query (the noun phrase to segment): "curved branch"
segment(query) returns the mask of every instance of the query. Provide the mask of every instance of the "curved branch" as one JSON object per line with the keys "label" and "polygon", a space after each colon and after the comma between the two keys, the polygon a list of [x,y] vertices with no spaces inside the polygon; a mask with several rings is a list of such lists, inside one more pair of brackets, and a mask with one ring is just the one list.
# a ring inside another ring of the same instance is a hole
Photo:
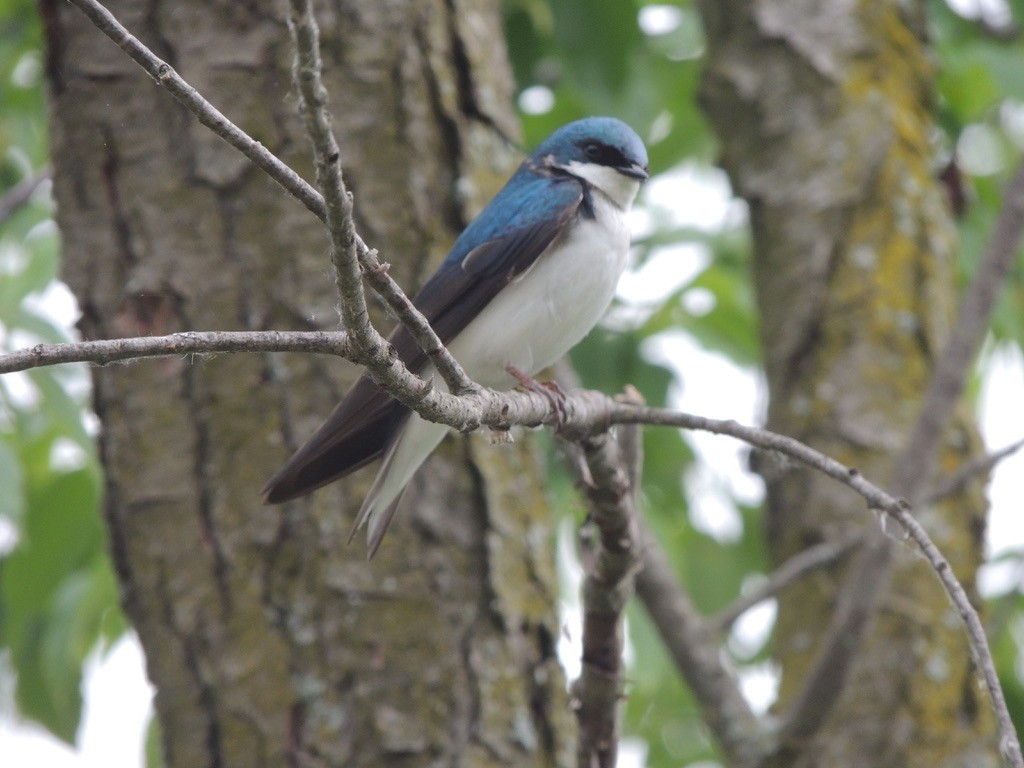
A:
{"label": "curved branch", "polygon": [[[1024,230],[1024,163],[1019,164],[1004,190],[1004,199],[980,265],[963,298],[949,339],[937,363],[907,443],[897,462],[891,487],[895,493],[906,498],[911,506],[919,506],[926,498],[945,432],[965,388],[966,379],[983,342],[995,304],[1012,265]],[[892,545],[881,532],[876,531],[854,565],[837,598],[837,609],[817,660],[784,720],[783,731],[793,744],[803,743],[823,722],[839,698],[850,662],[888,583],[893,561]],[[1007,717],[997,708],[1001,729],[1013,728]],[[1011,759],[1021,760],[1019,745]]]}
{"label": "curved branch", "polygon": [[[486,388],[460,397],[432,389],[428,384],[412,395],[390,380],[381,382],[386,391],[405,402],[423,418],[467,432],[483,426],[506,429],[512,425],[535,426],[559,421],[564,431],[580,439],[600,433],[617,424],[661,425],[708,432],[738,439],[760,449],[774,451],[802,463],[834,479],[860,494],[871,508],[891,516],[906,530],[937,574],[964,621],[968,639],[977,658],[998,719],[1004,752],[1014,768],[1024,768],[1020,745],[1011,720],[980,619],[945,558],[913,517],[907,500],[889,494],[853,469],[793,438],[729,420],[719,420],[661,408],[641,407],[618,402],[599,392],[573,389],[560,404],[557,415],[549,399],[535,392],[497,392]],[[96,342],[83,342],[71,345],[40,345],[31,350],[0,355],[0,371],[25,369],[49,363],[34,363],[60,353],[67,354],[67,347],[78,347],[75,360],[108,363],[107,352],[97,351]],[[251,336],[255,344],[260,332],[236,332],[236,342]],[[189,352],[224,351],[197,344]],[[165,338],[176,341],[196,334],[177,334]],[[160,354],[179,354],[181,349],[172,347]],[[20,367],[13,367],[13,360],[18,359]]]}
{"label": "curved branch", "polygon": [[710,617],[709,621],[718,632],[727,633],[738,618],[751,608],[777,594],[809,572],[825,567],[840,560],[863,541],[863,535],[857,534],[837,544],[825,542],[810,547],[795,554],[767,576],[762,583]]}

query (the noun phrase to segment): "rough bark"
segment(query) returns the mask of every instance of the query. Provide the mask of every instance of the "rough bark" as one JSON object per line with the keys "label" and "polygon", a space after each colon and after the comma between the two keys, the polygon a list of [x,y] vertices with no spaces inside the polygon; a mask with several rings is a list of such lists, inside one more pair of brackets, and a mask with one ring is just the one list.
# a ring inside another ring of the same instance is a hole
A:
{"label": "rough bark", "polygon": [[[936,72],[927,45],[923,4],[878,0],[811,2],[702,2],[710,53],[702,90],[703,104],[722,141],[722,161],[739,193],[749,202],[755,247],[754,271],[770,397],[767,427],[803,440],[886,485],[899,456],[949,327],[955,292],[952,264],[956,247],[954,227],[932,166],[932,84]],[[779,756],[778,766],[985,766],[999,761],[987,701],[979,691],[962,627],[932,572],[907,546],[896,546],[892,575],[837,704],[816,736]],[[800,468],[762,464],[768,490],[766,528],[776,562],[820,541],[839,541],[855,528],[880,524],[858,498]],[[837,568],[806,579],[780,596],[774,652],[783,673],[777,712],[782,714],[798,695],[820,649],[846,571]],[[979,481],[955,497],[920,510],[918,515],[970,591],[982,554],[985,505]],[[947,474],[982,451],[975,426],[964,408],[945,435],[938,466]]]}
{"label": "rough bark", "polygon": [[[124,605],[145,647],[168,766],[333,765],[568,765],[572,758],[572,724],[554,651],[557,634],[550,525],[535,458],[528,448],[491,449],[483,438],[450,439],[415,481],[379,555],[367,564],[361,544],[345,546],[349,528],[372,471],[283,507],[263,507],[258,493],[264,481],[330,410],[358,371],[340,361],[297,354],[166,360],[97,370],[94,379],[106,481],[106,517]],[[205,329],[336,328],[336,299],[320,223],[191,117],[66,3],[42,0],[50,50],[55,188],[65,248],[65,275],[80,300],[85,338]],[[358,228],[410,289],[418,284],[514,165],[511,87],[496,3],[489,0],[336,0],[321,7],[325,67]],[[311,179],[309,155],[290,82],[291,52],[282,3],[151,0],[145,3],[109,3],[125,24],[245,129]]]}

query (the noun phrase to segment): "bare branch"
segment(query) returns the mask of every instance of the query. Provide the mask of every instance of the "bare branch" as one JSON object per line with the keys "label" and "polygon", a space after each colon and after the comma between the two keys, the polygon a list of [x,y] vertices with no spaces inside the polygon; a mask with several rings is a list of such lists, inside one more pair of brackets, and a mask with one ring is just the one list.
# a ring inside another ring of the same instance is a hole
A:
{"label": "bare branch", "polygon": [[[598,537],[589,545],[593,547],[582,590],[583,614],[583,650],[581,674],[572,685],[573,704],[580,728],[577,756],[578,768],[615,768],[620,730],[619,713],[622,696],[623,612],[634,591],[634,579],[640,563],[636,505],[636,486],[630,480],[638,475],[643,452],[639,444],[639,425],[629,425],[621,429],[615,438],[607,431],[580,440],[591,482],[582,485],[588,503],[589,517],[598,530]],[[634,390],[626,396],[628,402],[638,402],[639,394]]]}
{"label": "bare branch", "polygon": [[[841,694],[860,641],[873,615],[878,596],[883,592],[889,581],[893,551],[889,541],[878,528],[871,530],[860,554],[855,561],[837,597],[835,611],[812,670],[781,719],[779,746],[782,754],[798,754],[807,740],[817,732],[824,723]],[[894,515],[896,510],[886,510]]]}
{"label": "bare branch", "polygon": [[0,199],[0,227],[4,224],[14,213],[27,203],[42,183],[50,179],[52,173],[51,169],[47,166],[32,173],[9,189]]}
{"label": "bare branch", "polygon": [[924,505],[929,505],[957,492],[968,482],[979,475],[987,474],[1000,462],[1024,447],[1024,437],[996,451],[978,457],[962,466],[952,475],[943,482],[930,490],[923,502]]}
{"label": "bare branch", "polygon": [[773,740],[769,731],[753,712],[742,695],[732,672],[724,665],[720,651],[718,634],[700,615],[685,592],[679,585],[677,577],[664,551],[654,535],[646,526],[641,525],[643,567],[636,579],[637,592],[676,664],[694,695],[705,721],[724,751],[729,765],[740,767],[752,766],[770,750]]}
{"label": "bare branch", "polygon": [[[663,424],[733,436],[759,448],[776,451],[805,464],[835,479],[856,491],[868,502],[869,507],[890,515],[903,527],[919,547],[937,574],[965,623],[969,642],[977,658],[998,720],[1002,750],[1010,765],[1016,768],[1024,768],[1019,741],[1010,716],[980,619],[962,587],[957,580],[948,562],[911,514],[911,508],[905,500],[889,494],[867,480],[857,471],[791,438],[728,421],[719,421],[691,415],[638,407],[631,414],[618,411],[612,415],[612,421],[620,423],[626,418],[649,424]],[[888,551],[888,547],[880,548],[870,546],[865,549],[856,572],[863,574],[864,582],[850,582],[870,589],[882,586],[888,569],[871,568],[871,558]],[[839,628],[845,620],[854,623],[861,618],[860,607],[865,601],[854,598],[844,608],[834,625]],[[829,676],[823,667],[819,667],[821,680]]]}
{"label": "bare branch", "polygon": [[[980,662],[999,721],[1005,753],[1013,766],[1024,768],[1019,743],[1012,727],[979,619],[942,555],[910,515],[908,503],[889,495],[839,463],[791,439],[741,425],[651,409],[625,407],[595,393],[577,393],[568,403],[562,420],[568,425],[605,429],[608,423],[658,423],[728,434],[808,464],[858,491],[871,506],[885,511],[904,525],[935,569],[966,623],[968,636]],[[988,323],[991,309],[1024,227],[1024,163],[1007,186],[1004,205],[982,265],[963,302],[959,320],[922,407],[922,415],[897,474],[896,489],[913,500],[922,495],[939,442]],[[404,296],[388,299],[425,351],[429,353],[452,391],[472,390],[471,394],[460,399],[434,391],[386,354],[387,346],[378,336],[370,350],[358,341],[359,358],[372,351],[371,360],[365,362],[386,390],[427,418],[466,430],[482,425],[504,426],[514,423],[539,424],[549,417],[549,406],[542,397],[528,393],[499,394],[486,390],[475,390],[425,322]],[[365,268],[372,253],[345,222],[344,211],[351,206],[338,173],[336,182],[327,184],[339,206],[335,214],[305,181],[211,106],[167,64],[156,57],[95,0],[69,0],[209,127],[246,155],[321,219],[328,220],[336,252],[350,256],[341,262],[347,281],[354,275],[352,252],[363,265],[364,277],[374,288],[390,280],[385,267]],[[337,147],[320,144],[322,168],[338,167]],[[292,0],[299,19],[313,20],[306,1]],[[305,100],[314,107],[323,101],[315,87]],[[110,362],[97,349],[79,358]],[[349,311],[355,319],[362,311],[358,306]],[[875,572],[876,586],[885,582]]]}
{"label": "bare branch", "polygon": [[183,332],[169,335],[55,344],[39,344],[34,347],[0,355],[0,374],[68,363],[86,362],[99,365],[151,357],[220,353],[289,352],[324,353],[352,359],[348,335],[343,332],[283,332],[279,331],[237,332],[214,331],[210,332]]}
{"label": "bare branch", "polygon": [[767,576],[765,581],[721,610],[709,619],[710,624],[720,633],[727,633],[740,616],[755,605],[776,595],[811,571],[823,568],[840,560],[863,541],[863,535],[858,534],[839,544],[823,543],[811,547],[796,554]]}
{"label": "bare branch", "polygon": [[896,469],[893,485],[895,492],[916,503],[923,497],[948,423],[964,390],[966,379],[986,335],[993,310],[1004,283],[1014,263],[1024,230],[1024,161],[1017,168],[1004,190],[1002,205],[979,267],[961,302],[956,323],[942,355],[938,361],[916,423],[903,456]]}
{"label": "bare branch", "polygon": [[[999,722],[1004,749],[1013,768],[1024,768],[1019,745],[995,670],[994,663],[978,616],[946,560],[911,515],[907,502],[883,491],[856,471],[795,439],[729,420],[723,421],[669,410],[618,403],[602,393],[584,390],[570,390],[561,406],[559,416],[564,429],[575,435],[599,434],[614,424],[648,424],[699,430],[734,437],[758,448],[776,452],[800,462],[848,486],[863,497],[870,508],[889,514],[907,530],[936,572],[964,620],[972,649],[977,657]],[[485,389],[460,397],[432,390],[420,393],[419,399],[400,393],[423,418],[467,431],[483,426],[506,428],[515,424],[537,426],[554,420],[553,406],[545,396],[531,392],[499,392]],[[68,345],[46,345],[0,356],[0,371],[21,370],[54,362],[90,361],[102,364],[115,359],[128,359],[127,354],[111,358],[111,348],[102,342],[84,342]],[[170,354],[227,351],[226,347],[213,346],[199,334],[173,334],[157,354]],[[234,336],[236,342],[263,337],[260,333],[238,332],[216,336]],[[148,339],[107,341],[110,346],[133,341],[144,348]],[[291,342],[301,335],[278,334],[279,339]],[[191,338],[194,343],[187,349],[173,346]],[[386,389],[394,395],[399,391],[389,385]],[[323,351],[340,352],[338,346]],[[333,340],[345,346],[340,337]]]}
{"label": "bare branch", "polygon": [[331,258],[335,273],[335,282],[341,302],[341,313],[344,326],[351,335],[354,348],[374,375],[379,376],[390,367],[386,343],[371,324],[361,278],[352,213],[353,209],[351,196],[346,188],[342,173],[340,151],[330,125],[330,117],[326,109],[327,93],[321,79],[321,64],[319,46],[319,32],[309,0],[290,0],[289,28],[295,48],[294,80],[301,97],[300,110],[304,118],[307,132],[313,146],[317,181],[323,195],[326,207],[326,221],[331,243]]}

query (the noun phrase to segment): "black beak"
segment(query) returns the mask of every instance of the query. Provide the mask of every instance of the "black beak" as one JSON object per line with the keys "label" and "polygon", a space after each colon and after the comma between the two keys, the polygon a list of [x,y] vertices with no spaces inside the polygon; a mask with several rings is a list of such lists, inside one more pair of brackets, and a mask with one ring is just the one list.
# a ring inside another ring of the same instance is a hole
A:
{"label": "black beak", "polygon": [[649,173],[647,167],[633,161],[623,165],[615,167],[617,171],[626,176],[642,181],[649,178]]}

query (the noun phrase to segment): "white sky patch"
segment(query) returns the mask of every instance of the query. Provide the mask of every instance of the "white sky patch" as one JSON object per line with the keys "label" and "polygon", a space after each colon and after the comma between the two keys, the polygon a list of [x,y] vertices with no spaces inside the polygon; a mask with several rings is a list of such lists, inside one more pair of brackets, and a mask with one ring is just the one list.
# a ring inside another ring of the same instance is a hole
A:
{"label": "white sky patch", "polygon": [[17,371],[12,373],[4,374],[3,380],[0,384],[11,403],[20,408],[29,409],[38,406],[41,400],[39,390],[25,371]]}
{"label": "white sky patch", "polygon": [[693,243],[682,243],[657,249],[642,265],[626,270],[619,282],[617,292],[618,298],[626,303],[643,304],[655,304],[661,302],[681,287],[691,281],[706,268],[711,258],[710,252],[702,245]]}
{"label": "white sky patch", "polygon": [[[17,527],[13,521],[5,516],[0,516],[0,558],[4,557],[12,551],[16,547],[20,537]],[[2,721],[0,721],[0,735],[2,735]],[[6,673],[0,670],[1,675]],[[2,743],[2,738],[0,738],[0,743]]]}
{"label": "white sky patch", "polygon": [[1007,159],[1001,136],[995,128],[985,124],[977,123],[965,127],[957,142],[957,157],[962,168],[969,176],[986,176],[996,173],[1005,167]]}
{"label": "white sky patch", "polygon": [[43,70],[41,53],[37,51],[29,51],[22,55],[12,71],[10,78],[11,84],[19,88],[30,88],[36,86],[41,79]]}
{"label": "white sky patch", "polygon": [[539,115],[549,113],[554,106],[555,102],[555,96],[551,89],[543,85],[533,85],[523,90],[520,94],[518,100],[518,106],[525,114],[534,115]]}
{"label": "white sky patch", "polygon": [[970,19],[978,19],[983,18],[992,23],[999,25],[1006,24],[1012,21],[1012,13],[1005,0],[946,0],[948,6],[961,16]]}
{"label": "white sky patch", "polygon": [[49,459],[49,463],[51,470],[57,473],[66,473],[81,469],[87,465],[88,455],[84,449],[75,441],[65,437],[60,437],[55,440],[51,447]]}
{"label": "white sky patch", "polygon": [[67,329],[70,337],[78,339],[78,335],[73,326],[79,319],[81,315],[77,300],[67,285],[61,281],[55,279],[41,292],[36,292],[25,297],[24,306],[31,311],[51,319],[54,323]]}
{"label": "white sky patch", "polygon": [[[682,332],[668,332],[649,340],[644,349],[645,356],[653,362],[663,363],[675,372],[678,384],[669,404],[672,408],[713,418],[733,419],[746,424],[762,423],[765,386],[761,374],[737,366],[722,354],[707,351],[688,335]],[[732,491],[743,503],[756,504],[763,498],[763,486],[760,479],[747,469],[747,449],[745,444],[731,438],[693,431],[684,433],[694,446],[700,458]]]}
{"label": "white sky patch", "polygon": [[739,659],[746,660],[756,655],[764,646],[774,625],[777,612],[777,605],[775,600],[765,600],[751,608],[739,617],[732,627],[727,642],[730,651]]}
{"label": "white sky patch", "polygon": [[762,662],[743,669],[739,676],[739,681],[742,694],[755,713],[759,715],[765,714],[777,698],[780,679],[780,673],[777,665],[771,662]]}
{"label": "white sky patch", "polygon": [[[979,420],[987,452],[996,451],[1024,437],[1024,410],[1019,407],[1021,395],[1024,390],[1024,358],[1015,346],[1008,344],[995,348],[987,357],[979,401]],[[1021,480],[1024,476],[1024,449],[999,462],[992,473],[987,493],[991,504],[986,533],[987,557],[993,558],[1024,550],[1024,493],[1021,488]],[[988,596],[1024,586],[1024,575],[1020,561],[1012,559],[1002,563],[991,563],[983,566],[979,575],[979,588],[982,594]]]}
{"label": "white sky patch", "polygon": [[746,220],[746,205],[733,198],[727,175],[719,169],[706,167],[694,162],[685,162],[667,171],[660,173],[644,185],[641,194],[643,204],[651,206],[670,216],[672,223],[678,226],[691,226],[715,232]]}
{"label": "white sky patch", "polygon": [[683,12],[681,8],[669,5],[649,5],[640,9],[638,17],[638,23],[642,32],[649,36],[655,36],[667,34],[677,29],[683,21]]}
{"label": "white sky patch", "polygon": [[105,656],[95,651],[87,660],[84,672],[84,710],[75,748],[68,747],[37,725],[15,718],[6,706],[0,713],[0,743],[5,765],[18,766],[45,766],[49,768],[142,768],[144,761],[144,740],[145,728],[152,714],[152,689],[145,677],[143,654],[134,633],[130,633],[118,641]]}

